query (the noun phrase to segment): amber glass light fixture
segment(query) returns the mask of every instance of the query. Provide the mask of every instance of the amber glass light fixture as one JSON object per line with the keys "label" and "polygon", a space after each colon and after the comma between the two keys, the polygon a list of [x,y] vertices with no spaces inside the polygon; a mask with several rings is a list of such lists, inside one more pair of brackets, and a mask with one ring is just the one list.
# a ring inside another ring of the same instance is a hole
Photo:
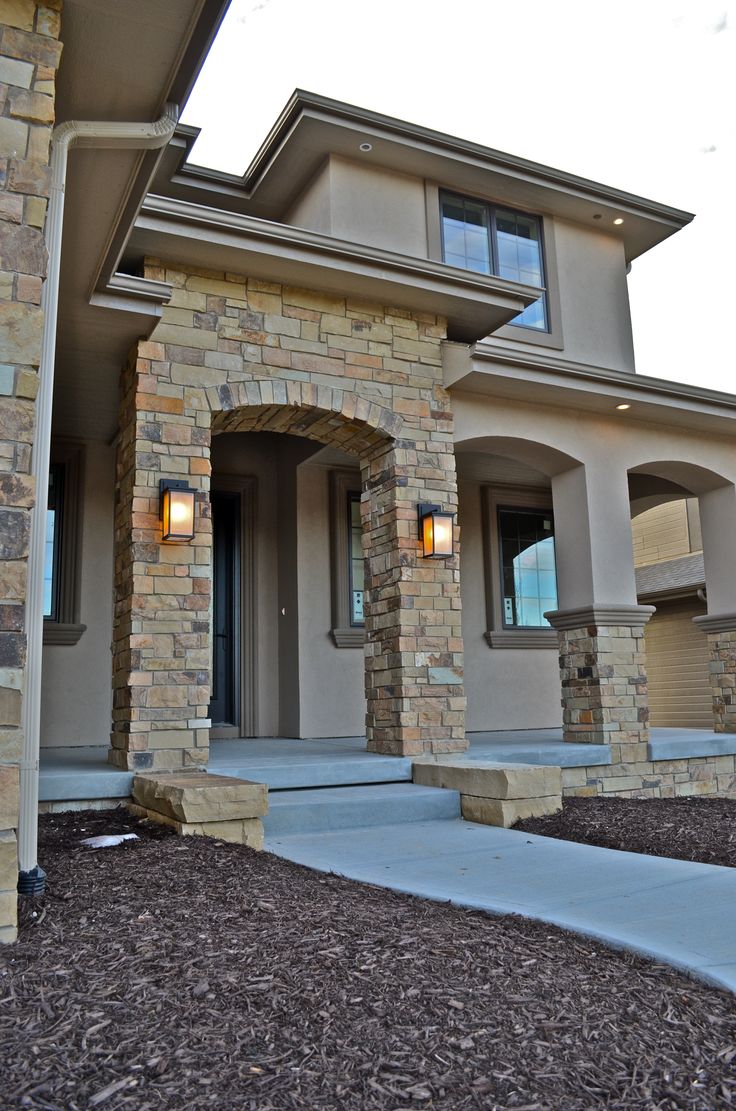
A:
{"label": "amber glass light fixture", "polygon": [[194,539],[195,491],[184,480],[161,479],[160,484],[160,516],[162,523],[162,541],[167,542],[188,542]]}
{"label": "amber glass light fixture", "polygon": [[454,519],[454,513],[444,511],[441,506],[432,504],[423,503],[418,506],[419,528],[424,558],[433,558],[442,559],[451,558],[454,553],[453,533]]}

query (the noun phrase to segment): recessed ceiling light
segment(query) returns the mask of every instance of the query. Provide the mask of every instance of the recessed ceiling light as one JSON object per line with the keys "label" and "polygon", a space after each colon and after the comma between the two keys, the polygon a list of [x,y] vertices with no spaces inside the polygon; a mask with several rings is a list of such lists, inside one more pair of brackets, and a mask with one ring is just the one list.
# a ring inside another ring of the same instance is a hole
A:
{"label": "recessed ceiling light", "polygon": [[599,220],[602,218],[602,214],[598,213],[597,213],[593,215],[593,219],[595,220]]}
{"label": "recessed ceiling light", "polygon": [[373,149],[371,143],[367,142],[364,142],[359,145],[359,150],[363,152],[369,152]]}
{"label": "recessed ceiling light", "polygon": [[624,222],[623,218],[619,217],[614,219],[613,224],[619,226],[617,225],[622,225]]}
{"label": "recessed ceiling light", "polygon": [[617,411],[618,410],[627,410],[631,407],[629,403],[623,403],[616,406]]}

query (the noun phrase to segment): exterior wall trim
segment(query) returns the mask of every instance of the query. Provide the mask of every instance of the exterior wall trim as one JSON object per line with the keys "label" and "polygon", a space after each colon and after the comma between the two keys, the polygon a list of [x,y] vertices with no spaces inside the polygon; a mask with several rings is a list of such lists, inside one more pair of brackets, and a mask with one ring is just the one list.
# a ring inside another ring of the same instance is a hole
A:
{"label": "exterior wall trim", "polygon": [[[544,615],[555,629],[562,630],[578,629],[587,626],[620,626],[643,627],[655,612],[655,607],[646,605],[599,605],[566,610],[550,611]],[[736,621],[736,616],[731,620]]]}

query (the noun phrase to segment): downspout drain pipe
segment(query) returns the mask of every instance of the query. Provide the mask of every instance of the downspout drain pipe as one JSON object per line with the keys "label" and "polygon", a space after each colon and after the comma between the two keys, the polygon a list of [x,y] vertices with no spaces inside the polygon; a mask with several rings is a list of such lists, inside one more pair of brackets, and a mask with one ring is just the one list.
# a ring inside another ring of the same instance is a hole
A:
{"label": "downspout drain pipe", "polygon": [[44,317],[32,466],[36,498],[31,515],[27,591],[27,656],[22,716],[23,746],[20,769],[20,812],[18,834],[19,875],[18,890],[23,895],[41,895],[45,887],[45,874],[37,860],[41,686],[43,634],[44,554],[46,520],[48,504],[48,483],[59,291],[60,263],[68,153],[72,146],[131,149],[153,149],[165,146],[173,135],[178,118],[178,107],[168,103],[163,114],[156,122],[66,121],[55,128],[52,136],[50,194],[45,230],[45,241],[48,252],[48,272],[41,299]]}

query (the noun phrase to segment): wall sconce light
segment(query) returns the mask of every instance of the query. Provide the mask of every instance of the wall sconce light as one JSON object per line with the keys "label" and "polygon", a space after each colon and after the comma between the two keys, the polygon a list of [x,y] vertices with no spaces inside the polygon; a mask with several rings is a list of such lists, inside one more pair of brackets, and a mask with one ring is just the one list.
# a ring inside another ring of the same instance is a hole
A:
{"label": "wall sconce light", "polygon": [[442,559],[451,558],[454,554],[453,532],[454,520],[454,513],[443,511],[440,505],[421,503],[418,507],[419,526],[424,558],[433,558]]}
{"label": "wall sconce light", "polygon": [[160,479],[160,518],[162,522],[162,541],[167,542],[188,542],[194,539],[195,490],[183,480]]}

